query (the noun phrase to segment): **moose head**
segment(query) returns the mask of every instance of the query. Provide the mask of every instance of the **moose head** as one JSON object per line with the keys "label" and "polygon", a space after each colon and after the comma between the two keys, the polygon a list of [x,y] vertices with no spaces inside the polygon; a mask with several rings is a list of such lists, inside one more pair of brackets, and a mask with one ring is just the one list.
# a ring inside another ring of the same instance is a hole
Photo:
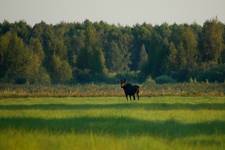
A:
{"label": "moose head", "polygon": [[121,79],[120,82],[121,88],[125,88],[124,87],[126,84],[126,79]]}

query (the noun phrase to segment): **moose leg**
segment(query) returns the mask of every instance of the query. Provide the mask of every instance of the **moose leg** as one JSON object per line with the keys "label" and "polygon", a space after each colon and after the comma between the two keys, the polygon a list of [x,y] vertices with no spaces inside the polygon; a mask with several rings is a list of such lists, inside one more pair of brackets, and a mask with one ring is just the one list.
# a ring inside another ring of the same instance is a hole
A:
{"label": "moose leg", "polygon": [[131,99],[131,95],[129,95],[130,101]]}
{"label": "moose leg", "polygon": [[128,102],[128,95],[126,93],[126,98]]}
{"label": "moose leg", "polygon": [[135,101],[135,94],[133,94],[133,98]]}
{"label": "moose leg", "polygon": [[137,92],[137,98],[139,101],[139,92]]}

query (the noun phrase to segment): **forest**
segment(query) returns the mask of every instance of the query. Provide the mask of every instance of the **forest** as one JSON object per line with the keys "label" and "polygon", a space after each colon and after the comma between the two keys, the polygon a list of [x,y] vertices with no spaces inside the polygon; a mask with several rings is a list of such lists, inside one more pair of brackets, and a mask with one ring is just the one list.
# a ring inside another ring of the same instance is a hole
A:
{"label": "forest", "polygon": [[86,19],[83,23],[78,22],[70,23],[63,22],[54,25],[41,22],[32,26],[23,21],[11,23],[6,20],[0,24],[0,83],[21,84],[66,84],[89,83],[118,83],[119,78],[125,78],[137,82],[143,82],[147,80],[154,80],[158,83],[168,83],[187,82],[191,81],[196,82],[225,82],[225,25],[215,17],[204,22],[202,26],[196,23],[190,24],[170,24],[164,23],[160,25],[153,25],[149,23],[138,24],[131,26],[109,24],[103,21],[97,22],[92,22]]}

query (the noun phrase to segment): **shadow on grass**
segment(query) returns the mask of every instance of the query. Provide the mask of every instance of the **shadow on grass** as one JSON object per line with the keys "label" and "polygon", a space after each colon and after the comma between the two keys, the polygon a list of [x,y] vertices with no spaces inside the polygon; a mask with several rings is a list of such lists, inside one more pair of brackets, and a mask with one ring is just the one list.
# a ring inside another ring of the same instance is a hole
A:
{"label": "shadow on grass", "polygon": [[73,131],[76,133],[93,133],[102,135],[103,134],[118,136],[137,135],[149,135],[166,138],[177,138],[189,136],[200,135],[213,135],[211,134],[224,135],[225,133],[225,121],[216,121],[196,123],[186,123],[178,122],[173,120],[161,121],[147,121],[124,117],[106,117],[108,118],[100,117],[80,117],[76,118],[54,119],[27,118],[22,118],[0,118],[0,131],[4,129],[11,129],[11,128],[27,130],[49,131],[51,133],[65,133]]}
{"label": "shadow on grass", "polygon": [[185,103],[176,103],[172,104],[166,103],[150,103],[146,104],[134,103],[122,103],[120,104],[36,104],[26,105],[22,104],[6,105],[0,105],[0,110],[26,110],[31,109],[50,110],[61,110],[65,109],[76,110],[97,109],[137,109],[156,110],[174,110],[172,109],[179,110],[196,110],[200,109],[219,110],[225,110],[225,103],[199,103],[195,104]]}

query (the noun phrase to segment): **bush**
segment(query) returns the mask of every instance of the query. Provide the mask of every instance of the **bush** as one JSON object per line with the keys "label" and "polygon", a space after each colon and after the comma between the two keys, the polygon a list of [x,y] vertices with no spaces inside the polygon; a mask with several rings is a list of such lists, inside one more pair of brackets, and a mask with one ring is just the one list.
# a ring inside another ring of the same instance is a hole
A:
{"label": "bush", "polygon": [[131,71],[129,72],[124,72],[120,73],[115,76],[116,79],[125,79],[130,82],[138,82],[139,80],[140,72]]}
{"label": "bush", "polygon": [[160,84],[169,83],[176,83],[176,80],[169,76],[165,75],[162,75],[160,76],[155,79],[156,83]]}
{"label": "bush", "polygon": [[144,84],[145,85],[152,85],[156,84],[155,80],[150,76],[148,76],[145,81]]}
{"label": "bush", "polygon": [[28,81],[26,79],[22,77],[19,77],[15,79],[15,84],[24,84]]}
{"label": "bush", "polygon": [[51,84],[51,79],[49,75],[45,69],[46,68],[41,67],[35,79],[34,83],[36,84],[47,85]]}
{"label": "bush", "polygon": [[198,76],[198,80],[202,81],[217,82],[224,82],[225,80],[225,64],[219,64],[221,65],[216,65],[211,67],[204,71],[199,73]]}
{"label": "bush", "polygon": [[79,69],[77,71],[76,69],[75,75],[76,73],[75,79],[77,80],[74,80],[78,83],[99,83],[106,82],[108,79],[106,75],[102,73],[103,74],[99,73],[94,73],[90,71],[92,70],[88,69],[82,69],[84,70]]}

